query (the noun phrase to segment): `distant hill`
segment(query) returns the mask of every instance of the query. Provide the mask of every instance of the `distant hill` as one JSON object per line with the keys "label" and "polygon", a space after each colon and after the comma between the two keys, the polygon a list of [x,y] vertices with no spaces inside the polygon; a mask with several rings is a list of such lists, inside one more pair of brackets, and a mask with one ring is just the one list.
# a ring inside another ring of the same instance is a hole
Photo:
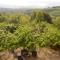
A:
{"label": "distant hill", "polygon": [[0,8],[0,13],[3,12],[31,12],[32,10],[33,9],[23,8],[16,9],[10,8]]}
{"label": "distant hill", "polygon": [[[16,9],[10,8],[1,8],[0,6],[0,13],[5,12],[11,12],[9,13],[14,12],[12,13],[16,12],[20,13],[18,12],[22,13],[20,12],[27,13],[28,13],[28,14],[32,12],[32,10],[36,10],[36,8],[34,9],[35,8],[31,9],[33,8],[20,8]],[[52,16],[60,16],[60,6],[54,6],[56,7],[52,7],[44,8],[43,10],[50,14]],[[37,10],[42,10],[38,8]]]}
{"label": "distant hill", "polygon": [[55,6],[57,7],[51,7],[44,10],[50,14],[50,15],[55,16],[60,16],[60,6]]}

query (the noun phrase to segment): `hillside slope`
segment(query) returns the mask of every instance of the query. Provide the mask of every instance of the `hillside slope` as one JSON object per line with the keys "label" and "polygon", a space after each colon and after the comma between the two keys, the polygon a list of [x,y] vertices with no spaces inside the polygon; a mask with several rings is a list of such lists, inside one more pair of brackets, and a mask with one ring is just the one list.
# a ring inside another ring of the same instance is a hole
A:
{"label": "hillside slope", "polygon": [[55,16],[60,16],[60,6],[55,6],[57,7],[53,7],[45,9],[50,15]]}

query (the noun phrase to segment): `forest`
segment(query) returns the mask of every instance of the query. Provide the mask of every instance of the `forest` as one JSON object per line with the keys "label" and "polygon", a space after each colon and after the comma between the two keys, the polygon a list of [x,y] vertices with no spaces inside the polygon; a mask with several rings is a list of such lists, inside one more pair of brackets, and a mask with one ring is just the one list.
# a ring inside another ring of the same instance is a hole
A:
{"label": "forest", "polygon": [[17,48],[21,48],[22,46],[23,49],[27,49],[29,51],[36,51],[37,48],[45,47],[49,48],[47,47],[54,48],[60,48],[60,14],[59,16],[60,12],[59,8],[60,9],[59,7],[55,8],[57,7],[52,7],[54,8],[42,9],[44,10],[40,9],[34,9],[29,12],[30,11],[26,12],[28,11],[24,12],[0,12],[0,53],[2,51],[9,50],[13,50]]}

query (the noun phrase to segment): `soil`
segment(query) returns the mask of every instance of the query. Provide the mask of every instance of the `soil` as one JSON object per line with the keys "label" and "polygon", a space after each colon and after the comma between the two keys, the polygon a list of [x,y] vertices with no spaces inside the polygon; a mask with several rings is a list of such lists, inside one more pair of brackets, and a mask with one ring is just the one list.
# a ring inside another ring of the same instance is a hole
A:
{"label": "soil", "polygon": [[[39,48],[37,51],[37,57],[29,56],[30,57],[25,57],[24,60],[60,60],[60,49],[56,49],[46,48]],[[0,52],[0,60],[18,60],[17,57],[14,57],[14,54],[8,51],[3,51],[5,52]],[[19,51],[17,50],[16,50],[17,52]]]}

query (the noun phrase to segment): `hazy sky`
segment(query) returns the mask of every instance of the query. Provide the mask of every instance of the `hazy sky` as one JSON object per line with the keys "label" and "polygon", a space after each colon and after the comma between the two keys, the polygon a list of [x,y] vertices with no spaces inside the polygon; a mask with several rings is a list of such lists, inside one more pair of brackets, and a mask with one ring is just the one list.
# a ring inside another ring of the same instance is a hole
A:
{"label": "hazy sky", "polygon": [[14,8],[27,7],[31,7],[40,8],[41,6],[41,8],[49,6],[51,7],[52,6],[60,6],[60,0],[0,0],[0,7],[3,7]]}

